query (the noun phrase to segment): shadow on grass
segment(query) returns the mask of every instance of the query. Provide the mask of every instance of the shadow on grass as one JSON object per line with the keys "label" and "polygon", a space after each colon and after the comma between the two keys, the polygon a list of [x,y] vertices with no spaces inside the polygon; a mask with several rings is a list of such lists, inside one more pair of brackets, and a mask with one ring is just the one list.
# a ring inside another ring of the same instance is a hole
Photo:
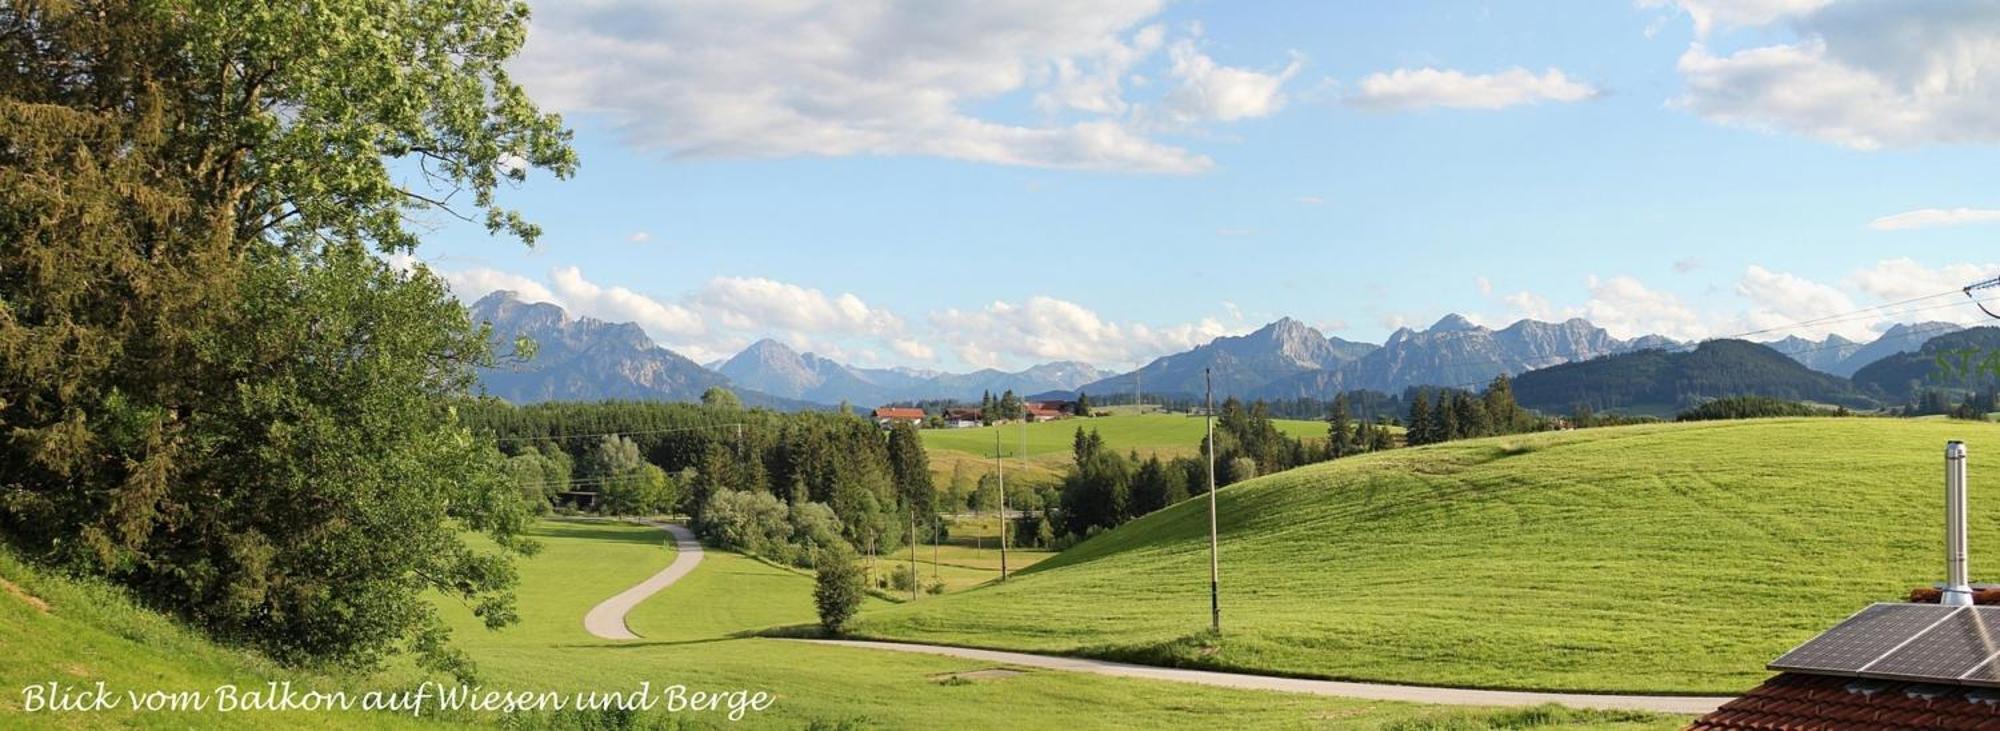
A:
{"label": "shadow on grass", "polygon": [[576,539],[656,545],[666,545],[672,537],[660,530],[651,528],[640,530],[630,524],[616,523],[551,520],[541,524],[533,533],[534,537]]}

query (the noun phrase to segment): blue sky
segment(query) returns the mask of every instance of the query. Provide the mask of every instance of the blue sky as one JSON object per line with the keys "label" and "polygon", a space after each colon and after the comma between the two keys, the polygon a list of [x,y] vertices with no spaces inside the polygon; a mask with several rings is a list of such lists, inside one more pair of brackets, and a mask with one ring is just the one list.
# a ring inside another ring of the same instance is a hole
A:
{"label": "blue sky", "polygon": [[[960,369],[1074,359],[1121,368],[1289,314],[1342,338],[1371,341],[1456,311],[1494,327],[1522,318],[1587,317],[1618,334],[1701,338],[1769,327],[1946,290],[2000,272],[1988,241],[2000,228],[1994,173],[2000,169],[2000,10],[1989,3],[1783,0],[1502,3],[1040,2],[665,3],[596,0],[538,4],[528,46],[512,69],[532,94],[574,126],[582,171],[567,182],[539,176],[503,197],[546,229],[535,250],[441,221],[418,255],[468,299],[504,287],[598,318],[637,321],[664,345],[706,362],[765,336],[858,364]],[[1971,306],[1950,306],[1771,332],[1864,337],[1896,320],[1975,318]]]}

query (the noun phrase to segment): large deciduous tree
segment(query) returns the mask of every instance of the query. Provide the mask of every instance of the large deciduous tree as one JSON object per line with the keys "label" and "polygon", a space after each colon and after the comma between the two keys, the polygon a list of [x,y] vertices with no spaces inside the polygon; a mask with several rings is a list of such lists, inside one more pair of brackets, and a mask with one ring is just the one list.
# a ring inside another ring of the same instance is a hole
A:
{"label": "large deciduous tree", "polygon": [[269,3],[252,0],[20,0],[0,5],[0,527],[17,546],[130,585],[148,601],[284,660],[367,664],[398,647],[416,650],[435,667],[456,666],[425,592],[436,590],[469,603],[492,627],[511,621],[511,570],[505,551],[475,550],[459,538],[469,528],[518,550],[524,502],[499,468],[499,454],[458,422],[453,407],[488,354],[485,336],[424,266],[393,266],[416,246],[412,217],[455,216],[532,243],[538,230],[494,200],[496,189],[538,167],[566,177],[576,165],[559,119],[538,111],[502,68],[526,34],[526,4],[511,0],[364,0]]}

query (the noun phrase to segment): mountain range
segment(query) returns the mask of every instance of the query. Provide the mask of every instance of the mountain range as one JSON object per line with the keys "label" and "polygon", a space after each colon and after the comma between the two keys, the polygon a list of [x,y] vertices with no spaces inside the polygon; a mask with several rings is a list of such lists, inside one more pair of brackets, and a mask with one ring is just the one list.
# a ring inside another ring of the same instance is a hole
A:
{"label": "mountain range", "polygon": [[1793,336],[1765,344],[1815,370],[1850,378],[1863,367],[1892,355],[1918,350],[1930,339],[1962,329],[1959,325],[1943,322],[1924,322],[1912,324],[1897,323],[1889,328],[1873,341],[1864,344],[1832,333],[1820,342]]}
{"label": "mountain range", "polygon": [[1221,337],[1182,353],[1161,357],[1136,370],[1087,383],[1076,389],[1085,393],[1142,393],[1192,395],[1204,392],[1204,370],[1214,375],[1217,394],[1244,395],[1274,381],[1337,368],[1377,350],[1379,346],[1330,338],[1300,321],[1285,317],[1246,335]]}
{"label": "mountain range", "polygon": [[[958,374],[908,368],[862,368],[794,349],[772,339],[759,340],[732,357],[703,366],[654,343],[637,325],[570,317],[557,305],[526,303],[510,292],[497,292],[472,305],[474,319],[492,323],[498,351],[517,336],[528,336],[539,344],[533,360],[480,371],[486,392],[510,401],[629,399],[694,401],[708,388],[727,385],[747,404],[785,409],[822,408],[842,401],[858,406],[934,399],[976,401],[982,393],[1011,391],[1028,396],[1127,394],[1137,388],[1150,397],[1194,397],[1202,393],[1204,370],[1213,374],[1217,395],[1277,400],[1303,397],[1328,398],[1343,391],[1370,390],[1396,394],[1414,385],[1476,387],[1502,373],[1518,376],[1557,366],[1654,351],[1673,354],[1686,346],[1655,334],[1623,340],[1580,318],[1556,323],[1523,319],[1496,331],[1451,314],[1423,330],[1400,328],[1380,346],[1330,337],[1296,319],[1282,318],[1248,334],[1222,337],[1180,353],[1160,357],[1133,371],[1115,374],[1075,361],[1052,362],[1012,372],[990,369]],[[1947,322],[1895,325],[1867,344],[1834,335],[1817,341],[1794,337],[1755,346],[1760,351],[1781,354],[1803,370],[1843,380],[1876,361],[1921,349],[1930,338],[1959,329]],[[1847,393],[1731,350],[1738,366],[1758,368],[1782,385],[1755,389],[1768,395],[1806,392],[1838,403]],[[1656,372],[1677,360],[1621,359],[1594,368],[1643,366]],[[1897,396],[1908,385],[1869,382],[1859,389],[1876,398]],[[1703,383],[1727,381],[1702,375]]]}
{"label": "mountain range", "polygon": [[610,399],[696,401],[709,387],[729,387],[745,405],[791,410],[822,408],[845,401],[864,408],[894,401],[944,398],[976,401],[983,392],[1028,394],[1066,390],[1105,376],[1106,372],[1076,361],[1048,363],[1013,372],[986,369],[962,374],[902,368],[869,369],[852,367],[808,353],[801,354],[773,340],[761,340],[730,359],[705,367],[653,342],[635,323],[611,323],[588,317],[572,318],[557,304],[524,302],[514,292],[498,291],[481,298],[469,308],[473,321],[491,324],[495,352],[512,352],[515,338],[526,337],[536,342],[532,358],[503,360],[494,367],[479,369],[478,376],[485,393],[514,403]]}
{"label": "mountain range", "polygon": [[989,368],[968,373],[950,373],[904,368],[863,368],[850,366],[810,353],[799,353],[777,341],[764,338],[717,366],[716,371],[737,385],[785,397],[821,403],[847,402],[863,405],[930,399],[979,400],[983,393],[999,394],[1009,390],[1024,395],[1053,391],[1068,391],[1108,374],[1090,365],[1073,361],[1045,363],[1012,373]]}

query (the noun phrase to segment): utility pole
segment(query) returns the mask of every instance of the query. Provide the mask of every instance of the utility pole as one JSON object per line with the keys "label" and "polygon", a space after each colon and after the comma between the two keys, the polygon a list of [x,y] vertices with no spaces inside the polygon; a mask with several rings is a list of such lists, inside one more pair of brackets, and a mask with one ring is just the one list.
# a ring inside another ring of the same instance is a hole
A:
{"label": "utility pole", "polygon": [[1005,581],[1008,576],[1007,554],[1008,538],[1006,527],[1007,519],[1007,495],[1005,491],[1004,474],[1004,461],[1002,457],[1000,430],[996,427],[995,434],[996,446],[995,450],[996,464],[1000,497],[1000,533],[1001,581]]}
{"label": "utility pole", "polygon": [[1206,392],[1205,401],[1207,441],[1206,446],[1208,468],[1207,472],[1210,533],[1212,631],[1220,634],[1219,586],[1219,570],[1215,470],[1215,447],[1213,425],[1213,403],[1212,378],[1209,369],[1205,368],[1204,373]]}

